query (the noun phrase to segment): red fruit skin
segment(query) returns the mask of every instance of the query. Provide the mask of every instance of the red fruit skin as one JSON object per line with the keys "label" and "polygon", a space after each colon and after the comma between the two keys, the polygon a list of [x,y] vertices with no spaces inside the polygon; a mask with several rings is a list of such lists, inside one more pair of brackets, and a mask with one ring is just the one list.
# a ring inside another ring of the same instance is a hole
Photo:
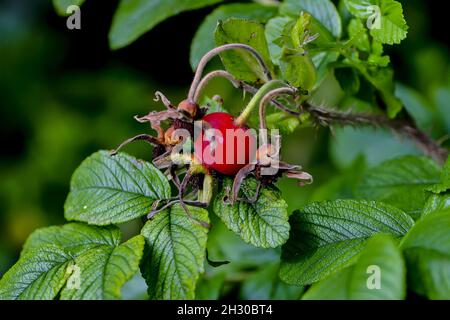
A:
{"label": "red fruit skin", "polygon": [[[217,130],[217,134],[214,136],[215,142],[215,147],[210,143],[204,130],[196,140],[194,146],[194,152],[196,157],[206,168],[214,170],[226,175],[236,175],[239,170],[247,164],[254,160],[256,151],[256,136],[250,131],[248,127],[240,127],[235,124],[235,120],[230,114],[221,112],[209,113],[201,119],[206,122],[213,128]],[[227,136],[227,128],[231,130]],[[230,139],[234,139],[234,146]],[[207,129],[204,125],[203,130]]]}

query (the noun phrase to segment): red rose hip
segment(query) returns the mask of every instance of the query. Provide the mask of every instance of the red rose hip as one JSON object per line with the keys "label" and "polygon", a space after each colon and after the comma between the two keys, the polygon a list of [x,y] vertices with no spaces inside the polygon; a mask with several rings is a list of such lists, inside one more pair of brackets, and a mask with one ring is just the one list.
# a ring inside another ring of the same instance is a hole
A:
{"label": "red rose hip", "polygon": [[235,120],[230,114],[222,112],[217,112],[208,114],[202,118],[203,123],[202,128],[202,132],[197,138],[194,145],[195,155],[198,161],[205,167],[219,172],[225,175],[234,175],[244,166],[254,160],[256,151],[256,137],[253,131],[245,126],[239,126],[235,124]]}

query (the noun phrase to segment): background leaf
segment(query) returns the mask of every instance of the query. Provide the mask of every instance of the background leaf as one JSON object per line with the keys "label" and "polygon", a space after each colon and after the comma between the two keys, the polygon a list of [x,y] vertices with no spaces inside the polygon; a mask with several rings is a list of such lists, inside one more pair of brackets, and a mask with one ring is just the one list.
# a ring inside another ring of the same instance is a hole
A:
{"label": "background leaf", "polygon": [[[397,300],[404,299],[406,292],[406,275],[404,263],[402,255],[395,241],[387,235],[377,234],[368,240],[366,248],[362,251],[355,264],[337,272],[323,281],[313,285],[305,294],[302,298],[308,300],[383,300]],[[368,288],[368,280],[371,275],[368,268],[373,266],[378,267],[380,272],[380,288]]]}
{"label": "background leaf", "polygon": [[417,148],[414,143],[408,140],[401,140],[392,137],[392,133],[386,130],[369,128],[358,128],[346,127],[344,128],[336,128],[334,134],[334,138],[330,145],[330,153],[336,165],[341,168],[347,168],[359,156],[363,155],[367,162],[368,166],[376,166],[390,159],[406,155],[420,155],[421,153]]}
{"label": "background leaf", "polygon": [[[141,232],[147,243],[141,268],[141,272],[148,285],[148,292],[151,299],[194,299],[196,283],[199,278],[200,274],[204,272],[204,262],[208,229],[193,222],[179,204],[158,213],[153,219],[147,222]],[[208,212],[204,209],[188,206],[189,210],[193,218],[199,221],[209,223]]]}
{"label": "background leaf", "polygon": [[113,49],[119,49],[129,44],[164,20],[168,18],[184,11],[196,9],[211,5],[223,1],[221,0],[154,0],[150,1],[146,0],[121,0],[114,16],[109,36],[110,47]]}
{"label": "background leaf", "polygon": [[432,213],[423,218],[416,223],[403,240],[401,247],[403,250],[407,265],[408,273],[408,287],[420,294],[426,296],[431,299],[450,299],[450,210],[444,210],[444,211]]}
{"label": "background leaf", "polygon": [[[227,193],[231,189],[232,179],[226,179],[215,200],[213,206],[214,213],[219,216],[226,226],[241,237],[244,241],[258,247],[267,248],[273,248],[281,245],[286,242],[289,236],[289,228],[287,206],[286,202],[282,199],[279,190],[272,188],[263,188],[256,202],[252,204],[244,201],[239,201],[234,205],[224,203],[224,199],[228,197]],[[257,183],[256,179],[252,178],[247,178],[242,185],[240,191],[240,197],[251,199],[254,195]]]}
{"label": "background leaf", "polygon": [[243,18],[256,20],[263,23],[265,22],[276,14],[278,10],[276,6],[264,5],[256,3],[237,3],[233,4],[229,4],[220,6],[207,16],[198,29],[192,41],[190,53],[190,63],[192,68],[195,70],[202,56],[207,52],[215,47],[214,32],[215,29],[219,20],[225,20],[228,18]]}
{"label": "background leaf", "polygon": [[67,9],[69,6],[74,5],[80,6],[86,1],[84,0],[53,0],[53,4],[57,13],[62,16],[67,16],[67,12],[66,14]]}
{"label": "background leaf", "polygon": [[279,12],[286,14],[294,14],[298,15],[301,11],[305,11],[309,13],[323,25],[334,37],[339,38],[342,32],[342,25],[340,17],[336,8],[334,4],[329,0],[287,0],[283,2]]}
{"label": "background leaf", "polygon": [[151,211],[151,205],[156,200],[170,198],[170,186],[166,177],[151,164],[122,153],[112,157],[107,151],[100,151],[87,158],[74,173],[72,178],[70,192],[65,204],[65,219],[80,221],[98,225],[105,225],[115,223],[122,223],[147,214]]}
{"label": "background leaf", "polygon": [[433,160],[423,157],[406,156],[386,161],[375,168],[369,169],[358,188],[356,193],[361,197],[366,199],[382,201],[398,207],[415,218],[419,218],[426,200],[425,188],[439,182],[440,168]]}
{"label": "background leaf", "polygon": [[240,292],[240,298],[247,300],[295,300],[299,299],[304,290],[305,287],[289,285],[280,281],[278,274],[279,268],[279,263],[277,262],[266,265],[256,272],[243,282]]}
{"label": "background leaf", "polygon": [[[244,19],[237,19],[231,18],[219,23],[215,31],[215,38],[217,46],[230,43],[241,43],[249,45],[257,51],[262,57],[271,71],[273,71],[273,66],[270,59],[267,44],[264,33],[264,26],[258,22]],[[227,70],[237,78],[244,81],[255,83],[259,83],[267,81],[266,77],[262,69],[251,54],[243,49],[224,52],[221,55],[222,61]]]}
{"label": "background leaf", "polygon": [[291,234],[289,240],[283,247],[280,274],[281,279],[291,284],[304,285],[319,281],[336,271],[352,263],[357,255],[364,247],[368,238],[377,233],[384,233],[399,237],[405,234],[413,224],[413,220],[401,210],[388,205],[371,201],[343,200],[336,200],[309,204],[299,211],[294,212],[291,218]]}

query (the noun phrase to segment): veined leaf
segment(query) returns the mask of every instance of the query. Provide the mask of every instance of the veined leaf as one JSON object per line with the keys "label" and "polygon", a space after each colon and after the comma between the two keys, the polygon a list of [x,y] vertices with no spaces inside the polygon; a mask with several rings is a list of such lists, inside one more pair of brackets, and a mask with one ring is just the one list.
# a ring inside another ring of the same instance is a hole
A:
{"label": "veined leaf", "polygon": [[344,0],[347,7],[350,12],[357,17],[370,20],[372,24],[371,23],[370,33],[376,40],[386,44],[399,44],[407,35],[408,27],[404,18],[402,6],[400,2],[393,0]]}
{"label": "veined leaf", "polygon": [[118,228],[112,226],[103,228],[76,223],[72,223],[63,226],[43,228],[36,231],[30,236],[25,245],[20,259],[3,277],[0,281],[0,299],[53,299],[61,291],[61,299],[120,299],[120,288],[135,274],[138,269],[143,250],[144,240],[140,235],[120,245],[120,232]]}
{"label": "veined leaf", "polygon": [[406,275],[403,257],[394,240],[387,235],[377,234],[368,240],[366,248],[362,251],[355,264],[337,272],[326,279],[312,286],[301,299],[312,300],[322,300],[326,299],[337,300],[397,300],[404,299],[406,292]]}
{"label": "veined leaf", "polygon": [[370,33],[376,40],[386,44],[398,44],[407,37],[408,27],[403,15],[403,11],[401,3],[397,1],[393,0],[381,0],[381,24],[379,28],[375,27],[371,28]]}
{"label": "veined leaf", "polygon": [[34,299],[39,300],[49,300],[54,298],[65,284],[70,275],[66,270],[73,263],[70,254],[58,246],[47,245],[25,255],[8,271],[4,274],[0,281],[0,300],[15,300],[17,299],[30,300]]}
{"label": "veined leaf", "polygon": [[424,295],[431,299],[450,299],[450,210],[444,210],[444,211],[432,213],[424,217],[416,223],[403,240],[401,245],[406,259],[408,274],[408,287],[419,294]]}
{"label": "veined leaf", "polygon": [[113,49],[119,49],[129,44],[164,20],[170,17],[185,11],[196,9],[215,4],[222,1],[222,0],[134,0],[121,0],[114,16],[109,36],[110,47]]}
{"label": "veined leaf", "polygon": [[446,192],[448,193],[438,194],[432,194],[427,200],[424,207],[423,211],[422,216],[425,216],[429,214],[437,211],[441,211],[445,209],[450,209],[450,192]]}
{"label": "veined leaf", "polygon": [[21,257],[32,251],[47,245],[55,245],[65,249],[67,251],[76,256],[76,255],[97,246],[109,246],[113,247],[119,245],[121,237],[120,229],[111,226],[103,227],[90,226],[82,223],[70,223],[62,226],[52,226],[36,230],[29,236],[24,245],[21,255]]}
{"label": "veined leaf", "polygon": [[236,3],[234,4],[228,4],[220,6],[207,16],[200,26],[195,35],[191,44],[190,59],[191,66],[194,70],[198,65],[199,61],[204,54],[215,47],[214,35],[214,31],[219,20],[224,20],[231,17],[238,18],[253,19],[263,23],[272,17],[277,13],[277,6],[264,5],[256,3]]}
{"label": "veined leaf", "polygon": [[440,168],[435,162],[428,158],[411,156],[406,156],[387,161],[374,168],[368,170],[357,190],[357,195],[362,198],[381,201],[395,206],[403,210],[413,217],[417,218],[421,213],[426,200],[425,188],[430,186],[439,181]]}
{"label": "veined leaf", "polygon": [[[258,22],[244,19],[237,19],[231,18],[218,23],[215,33],[216,44],[220,45],[232,43],[241,43],[249,45],[261,55],[270,70],[273,71],[273,66],[270,59],[267,44],[264,33],[264,26]],[[242,49],[228,51],[221,54],[222,61],[227,70],[240,80],[256,83],[263,83],[267,81],[266,77],[261,66],[257,62],[254,56]]]}
{"label": "veined leaf", "polygon": [[[158,213],[153,219],[147,222],[141,232],[146,241],[145,253],[141,267],[141,271],[149,287],[148,292],[151,299],[194,299],[196,283],[199,278],[200,274],[204,272],[204,264],[207,236],[207,229],[191,220],[180,204],[170,208]],[[209,223],[208,212],[204,209],[188,206],[189,212],[195,220]]]}
{"label": "veined leaf", "polygon": [[170,186],[166,177],[151,164],[122,153],[112,157],[107,151],[100,151],[87,158],[75,172],[72,178],[70,192],[65,204],[65,219],[86,222],[90,224],[103,225],[125,222],[147,214],[151,211],[151,205],[155,200],[166,199],[170,197]]}
{"label": "veined leaf", "polygon": [[437,194],[445,192],[449,190],[450,190],[450,157],[449,157],[443,167],[440,176],[440,182],[432,186],[427,189],[429,191]]}
{"label": "veined leaf", "polygon": [[[242,200],[233,205],[226,203],[228,196],[227,192],[231,189],[232,183],[232,179],[225,179],[223,187],[215,199],[213,207],[214,213],[219,216],[226,226],[241,237],[244,241],[258,247],[269,248],[277,247],[286,242],[289,236],[289,227],[287,207],[286,202],[282,199],[279,191],[274,188],[263,188],[256,202],[250,203]],[[250,199],[254,196],[257,184],[256,179],[251,178],[247,178],[242,185],[240,191],[240,197]]]}
{"label": "veined leaf", "polygon": [[[79,278],[80,284],[79,288],[67,285],[61,292],[61,299],[66,300],[90,300],[119,299],[121,295],[120,289],[128,280],[132,278],[139,268],[139,263],[142,256],[144,245],[144,238],[139,235],[116,247],[104,246],[95,247],[76,257],[74,261],[76,267],[80,269]],[[74,275],[76,275],[76,269],[74,269]]]}
{"label": "veined leaf", "polygon": [[339,38],[342,32],[342,25],[340,17],[336,8],[334,4],[329,0],[287,0],[283,2],[283,3],[279,11],[283,14],[298,15],[302,11],[306,11],[319,21],[322,25],[328,29],[328,30],[334,37]]}
{"label": "veined leaf", "polygon": [[313,283],[322,280],[334,272],[347,266],[352,263],[360,252],[365,246],[368,238],[377,233],[384,233],[399,237],[403,236],[413,224],[413,220],[401,210],[388,205],[371,201],[342,200],[322,202],[309,204],[299,211],[294,212],[291,218],[291,234],[288,242],[283,246],[280,273],[281,279],[291,284],[304,285]]}

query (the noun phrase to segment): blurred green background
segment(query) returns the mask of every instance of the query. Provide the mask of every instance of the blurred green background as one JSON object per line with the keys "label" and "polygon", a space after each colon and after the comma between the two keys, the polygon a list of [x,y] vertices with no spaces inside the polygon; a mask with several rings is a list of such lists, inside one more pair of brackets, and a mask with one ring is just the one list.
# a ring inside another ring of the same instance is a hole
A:
{"label": "blurred green background", "polygon": [[[186,93],[192,77],[189,61],[190,41],[203,18],[212,8],[185,13],[165,21],[130,46],[115,52],[109,51],[107,33],[118,1],[87,1],[82,8],[82,30],[67,30],[65,19],[57,16],[50,1],[7,0],[0,2],[0,204],[0,276],[14,263],[27,236],[38,227],[64,223],[63,206],[68,191],[71,174],[84,158],[99,149],[112,149],[125,139],[133,135],[150,131],[148,127],[134,121],[133,117],[162,107],[153,100],[155,90],[161,90],[176,104]],[[299,189],[294,182],[282,180],[279,184],[292,210],[307,201],[347,197],[365,169],[388,158],[403,154],[415,154],[420,152],[408,141],[396,139],[388,132],[370,129],[358,130],[350,128],[333,130],[333,136],[326,130],[302,129],[284,138],[283,155],[288,162],[299,163],[316,177],[313,185]],[[445,13],[436,1],[402,1],[410,29],[407,40],[398,46],[388,48],[398,81],[397,94],[421,127],[438,139],[445,140],[450,130],[450,82],[448,30]],[[346,98],[331,75],[314,97],[316,103],[343,108],[359,103]],[[273,260],[274,252],[258,253],[256,260],[238,240],[229,235],[229,243],[213,258],[242,259],[242,255],[255,263],[266,263]],[[225,100],[225,107],[235,112],[243,105],[242,94],[218,79],[207,90],[207,95],[220,94]],[[126,152],[145,159],[150,159],[151,151],[144,143],[127,147]],[[122,227],[127,235],[137,231],[139,225],[130,224]],[[249,283],[243,290],[242,295],[258,293]],[[219,228],[211,236],[210,243],[214,244],[214,235],[228,232]],[[253,276],[266,278],[269,269]],[[199,289],[211,292],[206,285]]]}

